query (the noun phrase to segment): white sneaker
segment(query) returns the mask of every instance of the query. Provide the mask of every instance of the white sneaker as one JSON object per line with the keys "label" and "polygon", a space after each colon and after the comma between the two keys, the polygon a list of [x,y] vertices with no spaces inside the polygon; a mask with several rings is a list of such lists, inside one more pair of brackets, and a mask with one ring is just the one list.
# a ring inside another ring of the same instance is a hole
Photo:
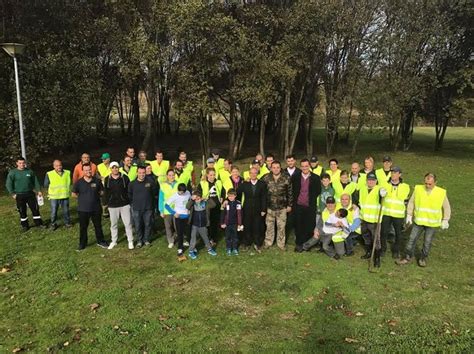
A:
{"label": "white sneaker", "polygon": [[113,249],[117,244],[116,242],[111,242],[108,247],[109,250]]}
{"label": "white sneaker", "polygon": [[188,241],[184,241],[183,244],[184,247],[189,247],[189,242]]}
{"label": "white sneaker", "polygon": [[134,249],[134,245],[133,241],[129,242],[128,243],[128,248],[129,250],[133,250]]}
{"label": "white sneaker", "polygon": [[168,246],[169,249],[172,249],[174,247],[174,243],[169,243]]}

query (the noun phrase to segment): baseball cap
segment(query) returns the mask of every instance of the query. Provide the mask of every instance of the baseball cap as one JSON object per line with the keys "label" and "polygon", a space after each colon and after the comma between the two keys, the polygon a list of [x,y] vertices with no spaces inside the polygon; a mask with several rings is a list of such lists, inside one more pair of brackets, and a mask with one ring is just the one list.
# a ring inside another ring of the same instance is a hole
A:
{"label": "baseball cap", "polygon": [[215,162],[214,158],[208,158],[207,161],[208,165],[210,163],[215,163]]}
{"label": "baseball cap", "polygon": [[392,159],[389,155],[385,155],[383,158],[383,162],[391,162],[392,160]]}
{"label": "baseball cap", "polygon": [[109,153],[104,153],[101,155],[101,159],[103,160],[108,159],[111,157]]}
{"label": "baseball cap", "polygon": [[253,160],[252,163],[252,165],[256,164],[260,164],[261,163],[257,160]]}
{"label": "baseball cap", "polygon": [[375,173],[371,172],[367,174],[367,180],[376,180],[377,178]]}
{"label": "baseball cap", "polygon": [[330,196],[326,198],[326,204],[335,204],[335,202],[336,202],[334,197]]}
{"label": "baseball cap", "polygon": [[109,168],[115,167],[119,167],[119,163],[115,161],[114,161],[112,162],[111,162],[109,166],[111,167]]}
{"label": "baseball cap", "polygon": [[317,156],[313,156],[310,158],[310,162],[314,163],[319,161]]}
{"label": "baseball cap", "polygon": [[394,172],[402,173],[402,171],[400,167],[396,166],[392,168],[391,171]]}

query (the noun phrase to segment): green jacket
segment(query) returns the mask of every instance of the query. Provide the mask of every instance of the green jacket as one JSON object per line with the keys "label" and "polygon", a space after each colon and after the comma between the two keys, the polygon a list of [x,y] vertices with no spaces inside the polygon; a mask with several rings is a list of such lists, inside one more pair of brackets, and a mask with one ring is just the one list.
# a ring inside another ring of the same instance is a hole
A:
{"label": "green jacket", "polygon": [[6,181],[6,188],[10,194],[19,194],[26,193],[34,191],[32,190],[40,191],[41,189],[38,178],[33,171],[27,168],[23,170],[19,170],[16,168],[11,170],[8,174]]}

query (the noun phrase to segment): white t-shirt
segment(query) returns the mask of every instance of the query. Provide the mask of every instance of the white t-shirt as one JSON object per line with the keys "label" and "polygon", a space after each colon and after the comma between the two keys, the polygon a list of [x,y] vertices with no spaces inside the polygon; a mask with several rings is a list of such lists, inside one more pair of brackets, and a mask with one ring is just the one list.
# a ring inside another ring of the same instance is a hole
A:
{"label": "white t-shirt", "polygon": [[[323,229],[323,233],[333,235],[343,230],[346,235],[346,237],[349,233],[349,225],[346,218],[342,218],[338,217],[335,213],[329,216],[328,220],[324,223]],[[343,223],[343,227],[339,227],[334,225],[339,221]]]}

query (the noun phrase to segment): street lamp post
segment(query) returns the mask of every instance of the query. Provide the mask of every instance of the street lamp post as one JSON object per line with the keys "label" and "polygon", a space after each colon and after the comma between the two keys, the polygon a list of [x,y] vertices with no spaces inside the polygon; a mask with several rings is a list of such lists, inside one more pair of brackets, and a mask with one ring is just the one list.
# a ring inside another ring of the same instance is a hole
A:
{"label": "street lamp post", "polygon": [[0,45],[5,51],[9,55],[13,58],[14,62],[15,77],[16,89],[19,123],[20,138],[21,148],[21,152],[22,156],[26,159],[26,150],[24,137],[22,115],[21,99],[20,92],[19,79],[17,59],[16,56],[23,53],[25,45],[17,43],[1,43]]}

